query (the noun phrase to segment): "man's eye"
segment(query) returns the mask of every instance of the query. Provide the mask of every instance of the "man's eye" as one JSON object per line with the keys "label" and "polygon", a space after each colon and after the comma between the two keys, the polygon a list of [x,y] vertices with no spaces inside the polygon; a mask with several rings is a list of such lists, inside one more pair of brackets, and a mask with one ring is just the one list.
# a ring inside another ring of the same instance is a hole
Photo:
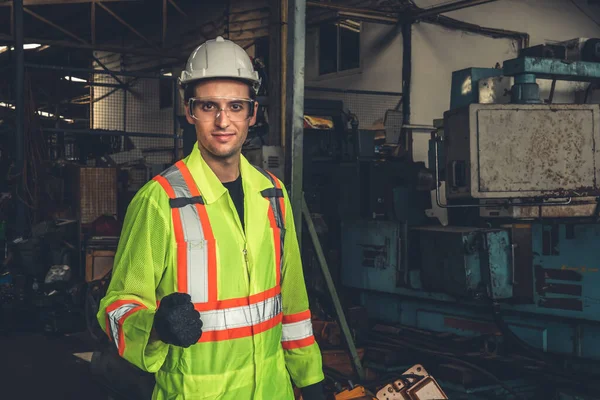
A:
{"label": "man's eye", "polygon": [[235,103],[230,105],[230,109],[233,111],[242,111],[244,107],[243,106],[243,105],[239,103]]}
{"label": "man's eye", "polygon": [[210,103],[202,103],[200,106],[202,111],[210,111],[214,110],[214,104]]}

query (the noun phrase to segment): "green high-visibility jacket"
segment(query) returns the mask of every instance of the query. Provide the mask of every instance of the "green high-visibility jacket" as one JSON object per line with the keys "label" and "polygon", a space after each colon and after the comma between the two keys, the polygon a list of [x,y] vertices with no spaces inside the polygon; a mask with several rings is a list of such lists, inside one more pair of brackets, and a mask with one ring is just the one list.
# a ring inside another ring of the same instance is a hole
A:
{"label": "green high-visibility jacket", "polygon": [[[294,399],[290,379],[300,388],[323,381],[321,354],[313,336],[308,302],[293,218],[288,197],[282,183],[269,173],[255,168],[242,156],[240,166],[244,196],[244,231],[234,204],[226,189],[202,158],[195,145],[192,153],[145,185],[135,196],[128,208],[114,264],[111,281],[97,316],[102,327],[117,347],[120,355],[143,370],[156,373],[156,384],[152,399]],[[150,339],[154,315],[161,299],[174,292],[188,292],[203,321],[203,334],[199,342],[186,349]]]}

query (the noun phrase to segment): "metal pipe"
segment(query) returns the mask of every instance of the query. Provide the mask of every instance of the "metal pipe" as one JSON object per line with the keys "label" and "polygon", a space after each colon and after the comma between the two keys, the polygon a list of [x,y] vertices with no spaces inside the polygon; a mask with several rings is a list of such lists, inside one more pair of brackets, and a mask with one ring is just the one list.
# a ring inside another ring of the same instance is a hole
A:
{"label": "metal pipe", "polygon": [[173,122],[173,128],[174,150],[174,162],[178,161],[178,146],[179,142],[178,137],[178,121],[177,114],[178,110],[179,92],[177,82],[173,81],[172,83],[173,93],[173,110],[172,114]]}
{"label": "metal pipe", "polygon": [[373,16],[390,17],[388,16],[393,13],[387,13],[379,11],[375,11],[372,9],[366,9],[362,8],[350,7],[343,5],[331,3],[326,3],[310,1],[306,1],[306,7],[322,8],[336,11],[340,11],[367,14]]}
{"label": "metal pipe", "polygon": [[284,145],[285,154],[284,156],[286,161],[284,166],[287,182],[291,182],[291,157],[289,156],[291,147],[288,135],[287,117],[288,113],[287,99],[288,81],[288,33],[289,29],[288,22],[288,18],[289,7],[288,0],[280,0],[280,6],[281,20],[280,43],[281,72],[280,75],[280,96],[279,123],[279,127],[281,131],[281,136],[280,143]]}
{"label": "metal pipe", "polygon": [[108,135],[128,137],[135,137],[158,138],[165,138],[172,139],[174,135],[170,134],[155,134],[151,133],[131,132],[127,132],[112,130],[88,129],[71,129],[49,128],[43,128],[42,131],[45,132],[55,133],[56,132],[62,132],[71,134],[94,135]]}
{"label": "metal pipe", "polygon": [[23,174],[25,170],[25,145],[24,108],[25,104],[24,93],[25,64],[24,59],[24,43],[23,0],[14,0],[14,4],[13,8],[14,14],[15,42],[15,108],[16,114],[15,129],[15,161],[17,181],[16,192],[17,196],[16,207],[16,232],[18,236],[23,236],[27,230],[28,224],[24,200],[24,186],[26,183]]}
{"label": "metal pipe", "polygon": [[440,15],[423,18],[424,22],[435,24],[451,29],[462,30],[460,31],[470,32],[495,38],[510,38],[520,40],[520,47],[524,48],[529,46],[529,35],[525,32],[512,31],[498,28],[489,28],[466,22]]}
{"label": "metal pipe", "polygon": [[439,6],[433,7],[419,11],[410,16],[414,19],[418,19],[427,17],[434,16],[444,13],[454,11],[487,3],[493,2],[498,0],[461,0],[453,3]]}
{"label": "metal pipe", "polygon": [[[403,112],[403,124],[410,124],[411,106],[411,93],[412,65],[412,22],[407,22],[402,24],[401,28],[402,30],[403,53],[402,78],[402,90],[403,96],[402,100]],[[413,159],[412,150],[412,134],[410,131],[406,131],[404,147],[407,151],[411,160]]]}
{"label": "metal pipe", "polygon": [[404,124],[403,123],[402,128],[414,130],[426,131],[429,132],[438,129],[433,126],[416,124]]}
{"label": "metal pipe", "polygon": [[338,321],[348,347],[354,367],[356,373],[361,381],[365,379],[365,373],[356,349],[355,344],[340,301],[322,248],[307,205],[303,195],[301,198],[301,212],[305,219],[311,239],[315,249],[316,254],[330,294],[333,302],[336,313],[338,317]]}
{"label": "metal pipe", "polygon": [[317,91],[337,93],[359,94],[372,95],[378,95],[399,96],[404,95],[400,92],[373,91],[367,90],[345,89],[329,88],[309,86],[305,86],[305,91],[309,90],[312,91]]}
{"label": "metal pipe", "polygon": [[287,130],[290,140],[289,148],[291,172],[291,194],[290,199],[294,216],[296,230],[299,244],[301,245],[302,231],[303,172],[303,143],[304,121],[304,82],[305,60],[305,34],[306,0],[290,0],[288,4],[288,20],[287,53],[288,61],[287,86],[289,90],[286,95],[288,100],[287,107]]}
{"label": "metal pipe", "polygon": [[267,0],[270,7],[269,20],[269,49],[268,82],[263,83],[267,86],[268,99],[262,101],[258,100],[260,104],[268,107],[269,121],[268,144],[272,146],[281,146],[284,142],[282,136],[283,132],[281,124],[283,120],[281,116],[286,114],[282,109],[282,87],[285,82],[283,79],[282,62],[282,47],[283,43],[282,36],[282,4],[281,0]]}

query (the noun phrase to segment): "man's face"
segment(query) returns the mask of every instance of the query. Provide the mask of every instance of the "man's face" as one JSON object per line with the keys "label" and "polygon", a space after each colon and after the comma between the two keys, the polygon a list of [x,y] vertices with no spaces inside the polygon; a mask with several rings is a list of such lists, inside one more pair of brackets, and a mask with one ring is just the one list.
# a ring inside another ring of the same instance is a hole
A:
{"label": "man's face", "polygon": [[[190,113],[190,103],[186,104],[186,115],[187,121],[195,126],[199,148],[204,156],[208,156],[216,159],[227,160],[239,156],[243,144],[247,137],[249,126],[255,125],[257,107],[253,107],[253,113],[247,114],[242,118],[237,110],[248,103],[236,103],[234,99],[249,99],[249,86],[245,83],[233,80],[221,79],[198,82],[195,88],[195,98],[210,100],[206,102],[197,101],[193,111],[197,118],[193,118]],[[211,113],[215,113],[215,118],[207,118]]]}

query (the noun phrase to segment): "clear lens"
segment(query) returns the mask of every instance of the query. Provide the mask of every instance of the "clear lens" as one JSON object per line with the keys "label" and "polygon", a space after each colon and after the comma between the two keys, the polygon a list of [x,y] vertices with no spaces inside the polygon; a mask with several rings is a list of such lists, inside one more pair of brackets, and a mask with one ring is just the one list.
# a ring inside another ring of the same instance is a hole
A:
{"label": "clear lens", "polygon": [[253,110],[253,101],[249,99],[214,98],[191,98],[189,104],[191,114],[193,118],[202,122],[214,121],[217,118],[224,112],[231,121],[238,122],[244,121],[251,117]]}

